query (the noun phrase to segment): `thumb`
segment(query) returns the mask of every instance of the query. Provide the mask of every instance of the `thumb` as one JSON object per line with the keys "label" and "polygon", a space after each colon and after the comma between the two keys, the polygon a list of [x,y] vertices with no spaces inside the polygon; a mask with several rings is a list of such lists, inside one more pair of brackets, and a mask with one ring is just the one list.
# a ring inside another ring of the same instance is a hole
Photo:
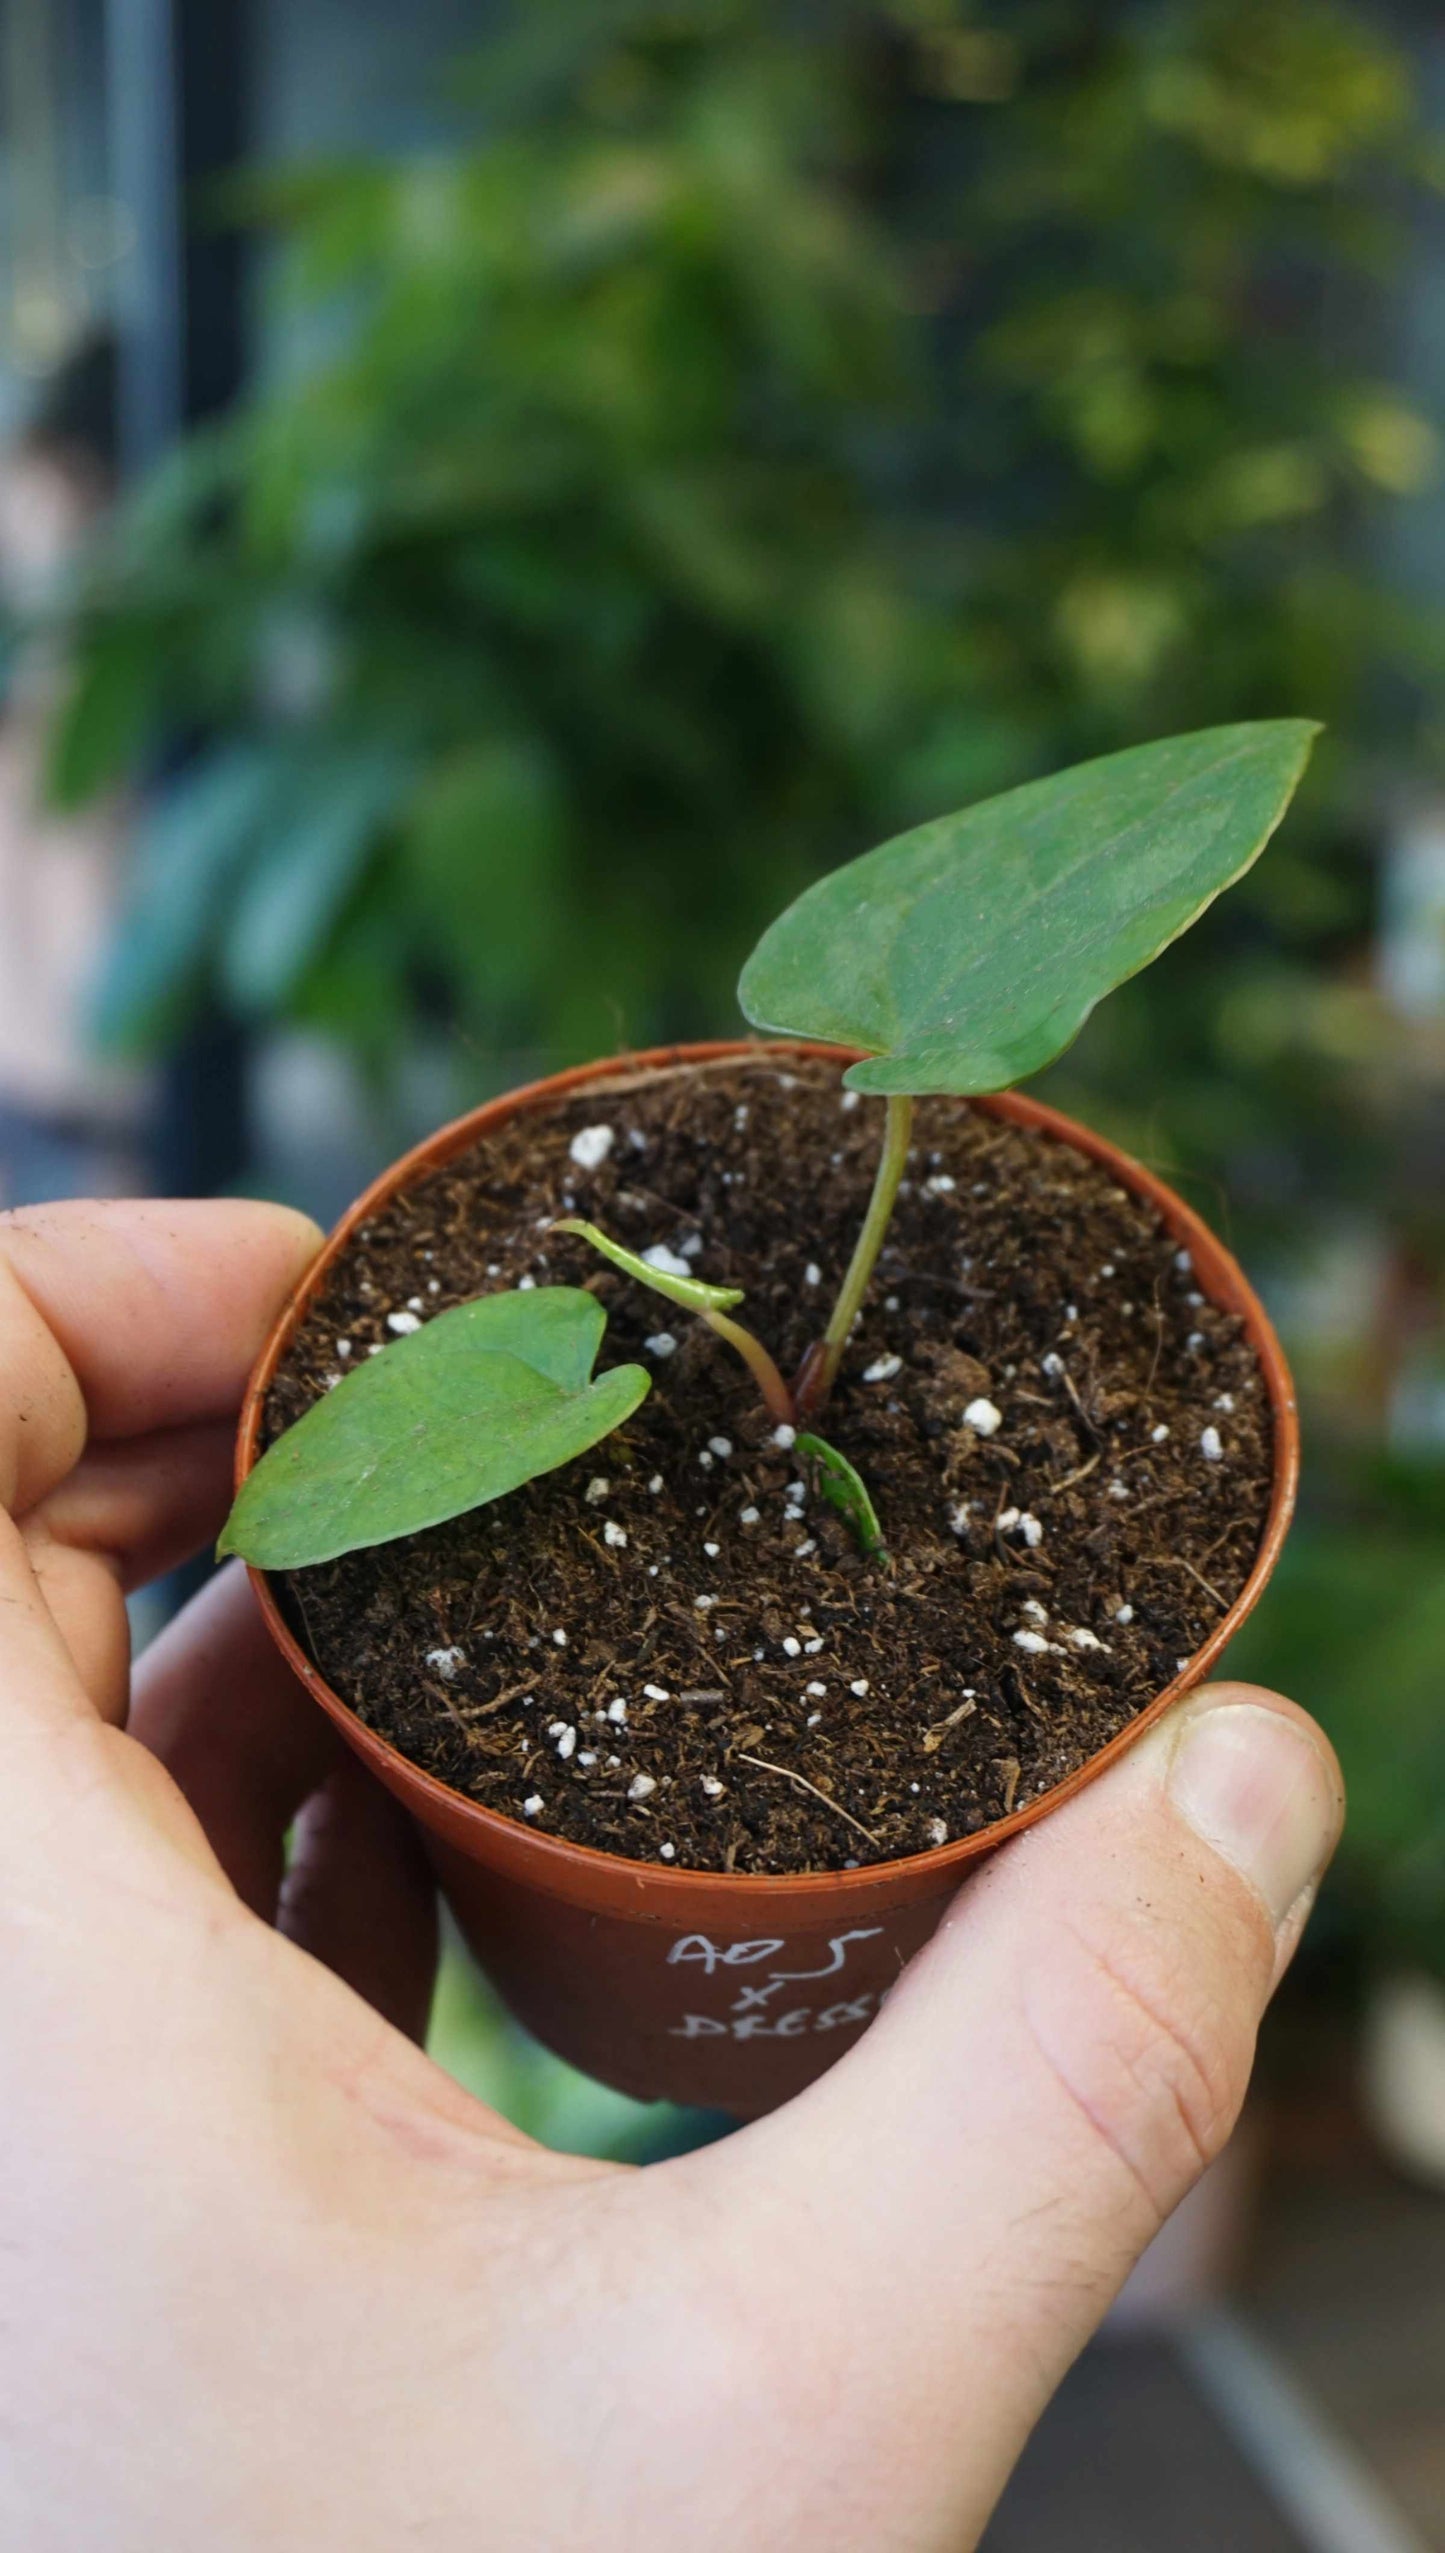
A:
{"label": "thumb", "polygon": [[829,2434],[834,2480],[860,2508],[881,2488],[872,2543],[971,2544],[1041,2408],[1160,2224],[1227,2139],[1245,2093],[1259,2019],[1297,1941],[1340,1828],[1343,1789],[1329,1745],[1295,1706],[1250,1686],[1220,1685],[1199,1692],[1077,1798],[999,1854],[962,1894],[859,2047],[800,2099],[705,2158],[741,2180],[732,2204],[748,2219],[779,2362],[803,2393],[793,2417]]}

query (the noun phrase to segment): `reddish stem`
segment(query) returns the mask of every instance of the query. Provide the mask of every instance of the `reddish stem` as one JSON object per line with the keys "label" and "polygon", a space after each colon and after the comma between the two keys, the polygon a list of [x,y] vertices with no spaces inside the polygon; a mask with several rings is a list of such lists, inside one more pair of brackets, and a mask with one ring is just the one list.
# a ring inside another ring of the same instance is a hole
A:
{"label": "reddish stem", "polygon": [[831,1377],[829,1372],[830,1356],[826,1339],[817,1339],[809,1345],[801,1361],[793,1382],[792,1395],[799,1424],[807,1424],[825,1398]]}
{"label": "reddish stem", "polygon": [[774,1360],[760,1341],[742,1326],[717,1310],[705,1310],[699,1316],[714,1333],[724,1339],[747,1364],[758,1386],[767,1409],[779,1424],[796,1425],[794,1400]]}

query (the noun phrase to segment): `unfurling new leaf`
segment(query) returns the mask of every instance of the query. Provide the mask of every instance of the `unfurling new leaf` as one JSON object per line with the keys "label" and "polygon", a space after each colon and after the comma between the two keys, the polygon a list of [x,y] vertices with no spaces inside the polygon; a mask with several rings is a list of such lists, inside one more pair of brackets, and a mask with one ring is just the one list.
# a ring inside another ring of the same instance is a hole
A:
{"label": "unfurling new leaf", "polygon": [[815,1433],[798,1434],[794,1451],[804,1460],[820,1494],[845,1518],[866,1557],[886,1561],[887,1553],[879,1520],[866,1486],[853,1464],[836,1448]]}
{"label": "unfurling new leaf", "polygon": [[581,1217],[562,1218],[551,1228],[579,1235],[619,1270],[701,1317],[712,1311],[726,1311],[744,1300],[741,1289],[715,1286],[656,1264],[610,1238],[595,1224]]}
{"label": "unfurling new leaf", "polygon": [[758,1385],[764,1404],[777,1422],[792,1424],[796,1414],[791,1394],[769,1352],[753,1334],[728,1318],[729,1309],[744,1300],[742,1290],[711,1285],[670,1267],[659,1267],[652,1258],[637,1255],[603,1233],[596,1225],[582,1218],[565,1218],[551,1228],[578,1234],[616,1267],[696,1315],[743,1359]]}

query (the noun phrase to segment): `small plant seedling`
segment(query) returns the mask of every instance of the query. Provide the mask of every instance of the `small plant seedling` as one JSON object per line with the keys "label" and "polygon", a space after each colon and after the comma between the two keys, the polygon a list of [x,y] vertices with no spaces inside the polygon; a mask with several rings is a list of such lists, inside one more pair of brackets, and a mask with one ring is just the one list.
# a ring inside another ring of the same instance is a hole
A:
{"label": "small plant seedling", "polygon": [[561,1218],[553,1228],[576,1233],[619,1269],[700,1317],[711,1330],[735,1349],[754,1375],[766,1407],[779,1423],[792,1424],[795,1414],[793,1398],[773,1358],[759,1340],[727,1315],[744,1298],[740,1289],[716,1287],[658,1266],[655,1262],[626,1249],[583,1218]]}
{"label": "small plant seedling", "polygon": [[794,1449],[812,1485],[846,1520],[866,1557],[886,1562],[887,1554],[877,1514],[863,1480],[848,1458],[818,1435],[808,1432],[796,1436]]}
{"label": "small plant seedling", "polygon": [[[811,1485],[847,1518],[864,1552],[881,1557],[884,1537],[854,1466],[811,1428],[829,1395],[878,1259],[908,1155],[915,1097],[993,1093],[1044,1067],[1071,1042],[1101,997],[1149,963],[1253,864],[1285,812],[1319,730],[1308,720],[1278,720],[1206,730],[1105,756],[924,825],[854,860],[805,891],[770,927],[743,969],[738,999],[756,1028],[863,1051],[842,1078],[885,1104],[874,1191],[831,1314],[789,1383],[764,1343],[732,1317],[741,1292],[695,1279],[660,1245],[639,1257],[580,1217],[561,1221],[618,1269],[695,1315],[742,1358]],[[650,1381],[638,1366],[592,1375],[606,1315],[590,1294],[566,1286],[500,1293],[449,1310],[366,1360],[270,1447],[243,1485],[219,1546],[265,1568],[299,1568],[430,1526],[496,1498],[585,1452],[638,1408]]]}

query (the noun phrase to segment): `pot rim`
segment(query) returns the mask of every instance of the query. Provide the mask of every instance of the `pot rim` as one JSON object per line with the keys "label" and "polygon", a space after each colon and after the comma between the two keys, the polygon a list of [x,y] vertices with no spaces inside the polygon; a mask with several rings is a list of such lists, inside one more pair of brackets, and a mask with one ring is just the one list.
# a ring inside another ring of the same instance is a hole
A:
{"label": "pot rim", "polygon": [[[962,1870],[1065,1804],[1122,1755],[1205,1677],[1258,1601],[1277,1563],[1294,1511],[1300,1468],[1299,1414],[1290,1370],[1270,1318],[1234,1256],[1175,1190],[1111,1141],[1028,1095],[1012,1090],[969,1098],[970,1105],[1068,1144],[1111,1170],[1120,1185],[1149,1202],[1194,1260],[1199,1283],[1211,1300],[1241,1317],[1265,1379],[1273,1424],[1273,1467],[1269,1513],[1249,1577],[1228,1611],[1178,1675],[1100,1749],[1063,1780],[981,1831],[919,1853],[847,1870],[792,1874],[718,1873],[610,1853],[541,1832],[484,1805],[425,1771],[360,1720],[301,1649],[281,1611],[267,1574],[246,1564],[267,1629],[299,1682],[395,1792],[435,1803],[494,1840],[509,1857],[524,1854],[534,1886],[569,1894],[564,1875],[595,1867],[674,1894],[679,1904],[701,1885],[724,1886],[740,1906],[781,1889],[799,1904],[842,1888],[865,1893]],[[237,1490],[255,1461],[266,1392],[297,1324],[359,1226],[403,1189],[517,1114],[551,1105],[591,1085],[631,1074],[766,1058],[820,1058],[847,1067],[862,1051],[819,1041],[742,1038],[671,1044],[596,1060],[523,1085],[458,1116],[414,1146],[374,1180],[342,1217],[282,1309],[252,1370],[241,1414],[234,1467]]]}

